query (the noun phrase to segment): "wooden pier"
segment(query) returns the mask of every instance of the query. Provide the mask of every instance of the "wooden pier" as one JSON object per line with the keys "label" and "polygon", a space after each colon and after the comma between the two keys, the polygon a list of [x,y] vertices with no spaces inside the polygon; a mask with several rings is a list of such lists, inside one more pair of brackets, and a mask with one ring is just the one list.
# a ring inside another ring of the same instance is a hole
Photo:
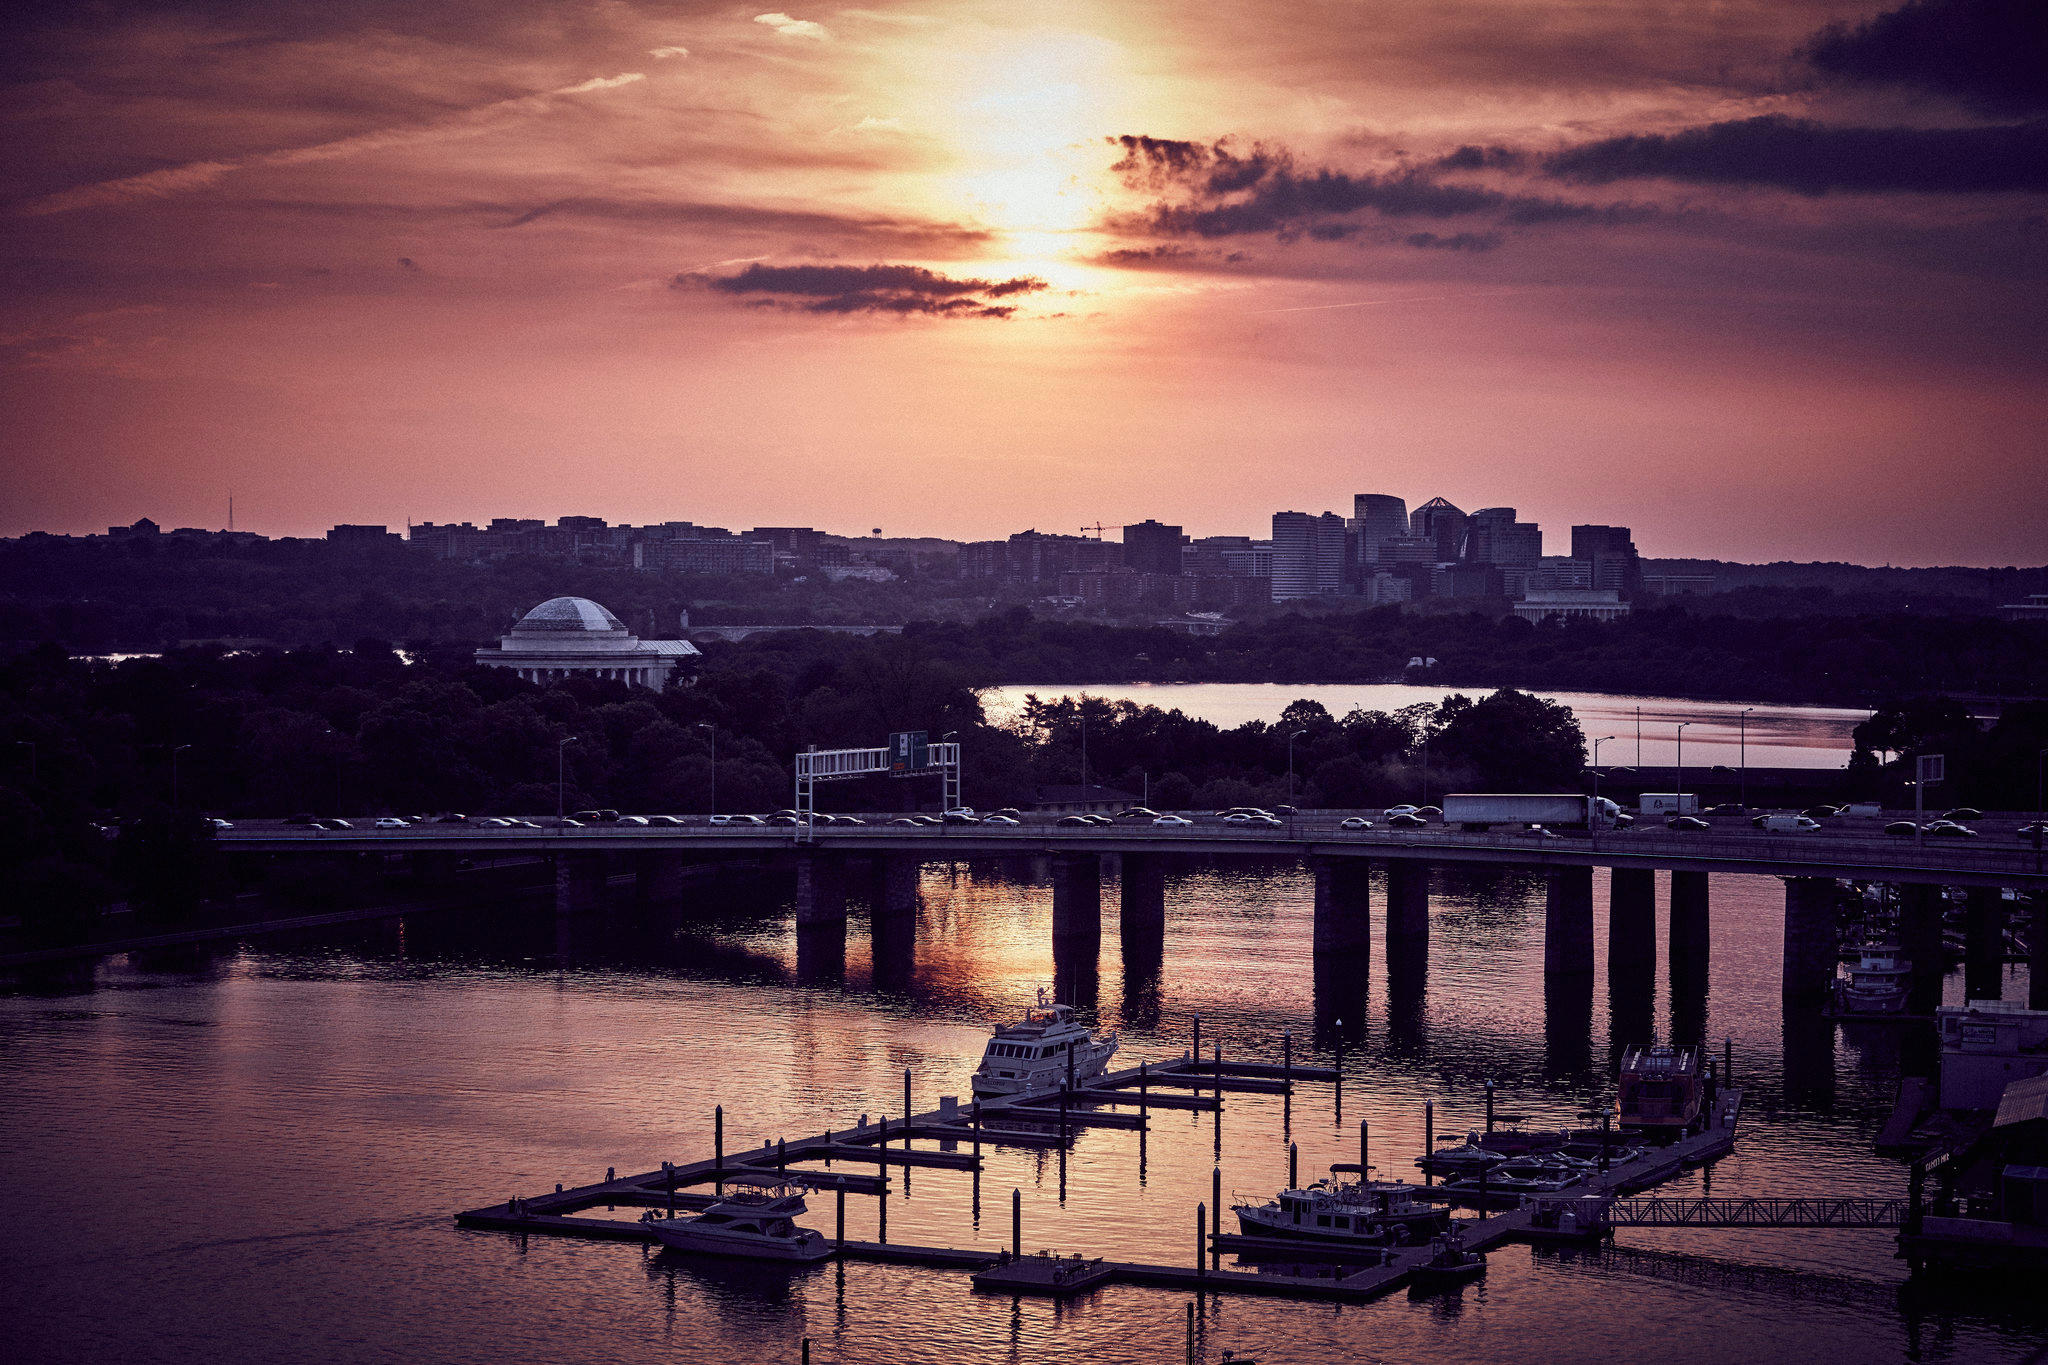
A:
{"label": "wooden pier", "polygon": [[[1182,1266],[1020,1255],[1020,1249],[945,1248],[889,1243],[885,1215],[879,1241],[846,1240],[842,1203],[847,1193],[880,1196],[885,1211],[889,1177],[818,1169],[826,1161],[980,1172],[982,1144],[1056,1147],[1085,1127],[1145,1130],[1149,1107],[1218,1109],[1226,1092],[1290,1093],[1295,1081],[1337,1081],[1336,1070],[1286,1065],[1201,1062],[1186,1057],[1109,1074],[1067,1090],[990,1099],[964,1107],[949,1099],[937,1110],[732,1153],[717,1151],[711,1158],[569,1189],[515,1199],[455,1215],[460,1228],[644,1242],[656,1240],[639,1220],[584,1216],[602,1206],[687,1212],[705,1209],[717,1196],[701,1189],[740,1175],[785,1174],[839,1200],[834,1247],[838,1258],[974,1271],[977,1289],[1063,1296],[1110,1284],[1357,1302],[1375,1298],[1409,1284],[1414,1271],[1431,1260],[1431,1247],[1342,1248],[1224,1232],[1221,1208],[1213,1211],[1195,1264]],[[1609,1199],[1653,1185],[1732,1150],[1743,1091],[1721,1089],[1701,1131],[1587,1178],[1556,1197]],[[1483,1251],[1516,1239],[1541,1240],[1534,1202],[1516,1199],[1516,1207],[1458,1222],[1468,1250]],[[1328,1276],[1286,1275],[1220,1267],[1225,1251],[1252,1263],[1333,1264]],[[952,1150],[912,1150],[911,1139],[944,1141]],[[1137,1113],[1102,1110],[1104,1104],[1139,1105]]]}

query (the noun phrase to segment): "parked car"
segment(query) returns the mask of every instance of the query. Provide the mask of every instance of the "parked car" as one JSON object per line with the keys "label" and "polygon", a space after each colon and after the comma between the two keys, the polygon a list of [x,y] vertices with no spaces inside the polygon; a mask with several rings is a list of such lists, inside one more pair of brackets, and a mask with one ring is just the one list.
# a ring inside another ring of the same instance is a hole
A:
{"label": "parked car", "polygon": [[1888,823],[1883,828],[1883,833],[1889,836],[1908,838],[1913,837],[1920,831],[1914,822],[1909,820],[1901,820]]}
{"label": "parked car", "polygon": [[1385,822],[1389,827],[1408,828],[1415,828],[1426,827],[1427,821],[1419,815],[1409,811],[1397,811],[1388,815]]}
{"label": "parked car", "polygon": [[1711,830],[1711,825],[1708,821],[1695,816],[1681,815],[1670,817],[1666,822],[1666,827],[1671,830],[1689,832]]}
{"label": "parked car", "polygon": [[1354,830],[1373,828],[1373,822],[1369,819],[1358,816],[1352,816],[1340,821],[1340,828]]}
{"label": "parked car", "polygon": [[403,818],[395,817],[385,817],[377,819],[374,823],[373,829],[401,829],[410,828],[409,822]]}
{"label": "parked car", "polygon": [[1154,826],[1174,827],[1187,827],[1193,824],[1192,820],[1176,815],[1169,814],[1158,816],[1151,821]]}

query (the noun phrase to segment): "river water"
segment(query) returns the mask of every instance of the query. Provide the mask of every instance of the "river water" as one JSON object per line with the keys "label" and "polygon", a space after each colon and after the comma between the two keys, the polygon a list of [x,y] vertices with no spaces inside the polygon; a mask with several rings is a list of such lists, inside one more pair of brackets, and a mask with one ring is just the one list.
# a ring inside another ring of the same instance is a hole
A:
{"label": "river water", "polygon": [[[1230,1056],[1273,1056],[1286,1029],[1301,1060],[1330,1063],[1344,1042],[1342,1116],[1327,1085],[1302,1085],[1294,1100],[1233,1095],[1218,1130],[1211,1115],[1155,1111],[1150,1135],[1088,1130],[1068,1153],[991,1149],[984,1175],[920,1169],[889,1200],[892,1241],[1001,1248],[1012,1188],[1023,1191],[1024,1246],[1184,1264],[1192,1258],[1194,1212],[1220,1163],[1226,1193],[1266,1198],[1285,1181],[1287,1142],[1299,1143],[1304,1176],[1354,1156],[1362,1117],[1382,1172],[1404,1174],[1423,1145],[1423,1102],[1436,1101],[1440,1134],[1477,1124],[1484,1080],[1498,1082],[1501,1111],[1559,1124],[1610,1096],[1614,1047],[1652,1032],[1731,1045],[1748,1104],[1735,1154],[1662,1192],[1903,1194],[1904,1167],[1871,1151],[1900,1068],[1895,1031],[1784,1017],[1777,994],[1782,888],[1773,878],[1716,878],[1712,964],[1702,987],[1673,991],[1664,966],[1635,1000],[1610,1001],[1603,962],[1589,995],[1545,999],[1540,879],[1514,871],[1436,874],[1427,967],[1391,966],[1381,941],[1366,962],[1320,973],[1311,966],[1311,887],[1295,864],[1193,863],[1170,873],[1164,951],[1123,958],[1111,870],[1097,963],[1054,962],[1045,869],[1024,862],[926,866],[915,938],[876,948],[857,902],[842,962],[799,949],[783,895],[702,894],[690,915],[601,914],[557,923],[551,904],[529,901],[198,952],[105,960],[82,977],[21,983],[0,996],[0,1125],[12,1224],[0,1245],[0,1303],[23,1361],[788,1361],[807,1335],[825,1362],[1179,1362],[1188,1294],[1117,1288],[1065,1305],[976,1295],[960,1273],[859,1264],[791,1272],[650,1253],[628,1244],[455,1231],[449,1215],[465,1208],[709,1154],[712,1105],[725,1104],[732,1147],[899,1109],[902,1070],[912,1069],[920,1108],[965,1089],[987,1029],[1054,981],[1122,1035],[1124,1061],[1179,1055],[1195,1014]],[[1688,1360],[2020,1361],[2042,1341],[2048,1306],[1984,1290],[1908,1288],[1886,1232],[1625,1231],[1606,1253],[1496,1250],[1487,1279],[1454,1295],[1344,1306],[1225,1296],[1201,1303],[1201,1359],[1252,1351],[1264,1362]],[[849,1235],[874,1235],[874,1200],[851,1198]],[[809,1222],[830,1232],[831,1205],[821,1198]]]}
{"label": "river water", "polygon": [[[1843,768],[1850,759],[1853,727],[1870,716],[1871,711],[1828,707],[1729,703],[1577,692],[1537,692],[1572,709],[1588,741],[1612,735],[1599,754],[1604,765],[1728,765],[1744,762],[1760,767]],[[999,724],[1019,717],[1028,693],[1045,699],[1080,694],[1175,710],[1229,729],[1253,720],[1275,723],[1286,706],[1297,699],[1315,700],[1339,719],[1354,707],[1388,712],[1419,703],[1440,704],[1454,689],[1471,696],[1484,696],[1493,689],[1455,689],[1407,684],[1141,683],[1084,686],[1012,684],[983,691],[984,712]],[[1676,725],[1686,722],[1681,756]]]}

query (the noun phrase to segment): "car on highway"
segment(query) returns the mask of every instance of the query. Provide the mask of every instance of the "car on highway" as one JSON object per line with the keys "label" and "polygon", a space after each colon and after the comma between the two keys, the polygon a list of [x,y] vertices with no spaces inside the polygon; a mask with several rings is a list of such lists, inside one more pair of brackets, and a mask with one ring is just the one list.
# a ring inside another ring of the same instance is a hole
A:
{"label": "car on highway", "polygon": [[891,818],[887,823],[894,826],[921,827],[921,822],[911,816]]}
{"label": "car on highway", "polygon": [[687,822],[679,817],[671,815],[652,815],[644,818],[647,825],[656,827],[673,828],[686,827]]}
{"label": "car on highway", "polygon": [[2017,836],[2024,840],[2030,840],[2038,838],[2048,838],[2048,820],[2022,824],[2016,831]]}
{"label": "car on highway", "polygon": [[1388,818],[1398,815],[1415,815],[1419,808],[1411,804],[1401,804],[1386,808],[1383,815]]}
{"label": "car on highway", "polygon": [[486,828],[508,829],[513,827],[511,821],[503,818],[495,817],[487,817],[475,821],[477,827]]}
{"label": "car on highway", "polygon": [[928,814],[918,814],[911,817],[918,825],[926,827],[940,826],[943,822],[939,816]]}
{"label": "car on highway", "polygon": [[794,826],[800,823],[799,817],[793,814],[787,814],[777,813],[766,818],[764,824],[778,826]]}
{"label": "car on highway", "polygon": [[1087,816],[1076,814],[1070,814],[1059,818],[1055,821],[1055,825],[1061,827],[1090,827],[1093,823]]}
{"label": "car on highway", "polygon": [[1427,819],[1442,819],[1442,809],[1433,805],[1423,805],[1416,808],[1414,813]]}
{"label": "car on highway", "polygon": [[1805,817],[1817,820],[1836,817],[1839,813],[1836,807],[1829,805],[1819,805],[1805,809],[1802,813]]}
{"label": "car on highway", "polygon": [[324,817],[315,822],[318,828],[334,831],[347,830],[353,829],[353,825],[348,820],[338,817]]}
{"label": "car on highway", "polygon": [[972,825],[982,823],[981,819],[970,811],[962,809],[946,811],[943,816],[943,823],[947,825]]}
{"label": "car on highway", "polygon": [[1389,827],[1402,828],[1417,828],[1426,827],[1428,822],[1421,816],[1410,811],[1396,811],[1387,816],[1385,822]]}
{"label": "car on highway", "polygon": [[1192,827],[1193,821],[1177,815],[1167,814],[1155,817],[1151,823],[1156,826],[1169,827]]}
{"label": "car on highway", "polygon": [[447,813],[436,818],[433,823],[442,824],[468,824],[468,816],[457,813]]}
{"label": "car on highway", "polygon": [[318,824],[318,817],[308,813],[295,813],[285,819],[283,823],[289,826],[311,826]]}
{"label": "car on highway", "polygon": [[1538,837],[1550,839],[1561,839],[1560,835],[1541,824],[1530,824],[1527,829],[1530,834]]}
{"label": "car on highway", "polygon": [[1951,809],[1943,813],[1942,819],[1949,821],[1965,821],[1982,819],[1983,812],[1976,808],[1964,806]]}
{"label": "car on highway", "polygon": [[1980,838],[1979,832],[1961,824],[1944,820],[1929,825],[1925,832],[1929,837],[1952,838]]}
{"label": "car on highway", "polygon": [[1224,824],[1241,826],[1253,823],[1258,817],[1246,812],[1240,811],[1223,816]]}
{"label": "car on highway", "polygon": [[1339,828],[1351,830],[1370,829],[1374,827],[1372,820],[1359,816],[1346,817],[1339,824]]}
{"label": "car on highway", "polygon": [[982,824],[1009,826],[1019,826],[1022,822],[1015,818],[998,814],[993,814],[982,818]]}
{"label": "car on highway", "polygon": [[865,826],[866,821],[858,817],[851,815],[841,815],[837,817],[837,823],[845,825]]}
{"label": "car on highway", "polygon": [[1126,820],[1145,820],[1156,819],[1159,813],[1149,808],[1142,806],[1133,806],[1117,812],[1115,818]]}
{"label": "car on highway", "polygon": [[1686,832],[1706,831],[1713,828],[1708,821],[1695,816],[1679,815],[1667,819],[1666,826],[1670,830]]}
{"label": "car on highway", "polygon": [[373,828],[378,829],[403,829],[412,827],[407,820],[399,817],[385,817],[377,819],[374,823]]}
{"label": "car on highway", "polygon": [[1901,820],[1888,823],[1883,828],[1883,833],[1889,836],[1907,838],[1913,837],[1920,831],[1913,821],[1907,820]]}
{"label": "car on highway", "polygon": [[993,814],[1004,816],[1021,821],[1024,814],[1017,808],[1007,806],[996,810]]}
{"label": "car on highway", "polygon": [[233,829],[233,823],[221,817],[205,817],[205,822],[215,831]]}
{"label": "car on highway", "polygon": [[573,817],[563,817],[554,822],[556,827],[577,828],[585,828],[585,822]]}
{"label": "car on highway", "polygon": [[1747,813],[1747,808],[1739,803],[1722,803],[1709,807],[1702,814],[1709,816],[1739,816]]}

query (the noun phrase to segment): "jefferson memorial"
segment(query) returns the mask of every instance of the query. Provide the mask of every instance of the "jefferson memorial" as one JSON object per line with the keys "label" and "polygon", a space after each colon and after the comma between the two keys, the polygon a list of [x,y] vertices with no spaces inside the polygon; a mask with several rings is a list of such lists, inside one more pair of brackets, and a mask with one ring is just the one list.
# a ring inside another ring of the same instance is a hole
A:
{"label": "jefferson memorial", "polygon": [[607,608],[585,598],[555,597],[536,606],[500,639],[499,647],[479,649],[474,657],[480,665],[511,669],[530,682],[551,683],[577,675],[614,680],[662,691],[672,684],[681,660],[701,653],[689,642],[677,640],[643,640],[629,632]]}

